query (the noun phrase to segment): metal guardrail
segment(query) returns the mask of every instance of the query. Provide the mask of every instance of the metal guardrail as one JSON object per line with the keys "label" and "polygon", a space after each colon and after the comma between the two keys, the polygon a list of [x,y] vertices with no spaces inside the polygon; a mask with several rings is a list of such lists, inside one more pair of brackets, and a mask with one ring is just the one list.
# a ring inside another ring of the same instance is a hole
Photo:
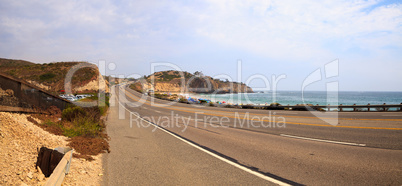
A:
{"label": "metal guardrail", "polygon": [[[386,105],[388,104],[378,105],[373,105],[367,104],[369,105],[335,105],[307,105],[309,106],[303,105],[289,105],[285,106],[285,105],[276,106],[272,106],[268,105],[269,106],[253,105],[242,105],[242,108],[258,109],[277,110],[308,110],[309,108],[315,110],[326,109],[330,110],[331,109],[337,109],[337,111],[344,111],[344,109],[351,109],[351,111],[357,111],[360,109],[367,109],[367,111],[387,111],[391,108],[395,108],[396,110],[394,111],[402,111],[402,103],[400,104],[394,104]],[[375,109],[377,110],[372,110]]]}
{"label": "metal guardrail", "polygon": [[72,160],[73,152],[73,150],[70,150],[64,155],[62,159],[58,164],[49,178],[46,183],[45,186],[59,186],[62,184],[65,177],[69,172]]}

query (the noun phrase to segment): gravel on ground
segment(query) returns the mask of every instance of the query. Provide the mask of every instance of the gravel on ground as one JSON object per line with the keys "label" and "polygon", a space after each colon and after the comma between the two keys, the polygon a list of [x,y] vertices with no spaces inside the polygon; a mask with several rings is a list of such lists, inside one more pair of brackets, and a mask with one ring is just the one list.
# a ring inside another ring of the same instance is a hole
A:
{"label": "gravel on ground", "polygon": [[[57,147],[67,147],[68,142],[66,137],[52,134],[35,125],[32,121],[34,120],[39,123],[43,122],[28,114],[20,114],[16,113],[0,112],[0,185],[44,185],[47,180],[41,172],[39,168],[35,168],[38,153],[38,149],[43,146],[53,149]],[[74,157],[72,162],[70,171],[64,180],[63,185],[100,185],[103,175],[101,154],[92,157],[95,159],[92,161],[88,161],[84,159]]]}

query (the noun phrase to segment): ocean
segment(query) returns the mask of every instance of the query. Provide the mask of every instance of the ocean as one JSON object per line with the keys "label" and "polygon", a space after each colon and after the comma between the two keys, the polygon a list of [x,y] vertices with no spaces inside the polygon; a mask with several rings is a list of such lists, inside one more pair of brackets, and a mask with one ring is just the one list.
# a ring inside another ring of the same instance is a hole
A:
{"label": "ocean", "polygon": [[192,94],[188,97],[202,98],[209,99],[214,102],[218,101],[223,102],[235,104],[262,104],[262,105],[276,102],[282,105],[310,104],[317,105],[329,105],[327,104],[336,105],[342,104],[345,105],[365,105],[369,104],[373,105],[380,104],[402,104],[402,92],[367,92],[347,91],[331,92],[327,93],[326,91],[305,91],[303,95],[301,91],[279,91],[275,92],[263,92],[251,93],[229,94],[217,94],[213,95],[207,94]]}

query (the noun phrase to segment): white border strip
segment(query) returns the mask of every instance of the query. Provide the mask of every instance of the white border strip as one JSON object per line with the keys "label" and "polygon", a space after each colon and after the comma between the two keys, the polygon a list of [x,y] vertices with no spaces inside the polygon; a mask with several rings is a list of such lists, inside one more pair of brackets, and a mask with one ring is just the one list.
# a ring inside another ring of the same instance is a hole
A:
{"label": "white border strip", "polygon": [[280,134],[280,136],[294,138],[307,140],[323,142],[330,143],[346,145],[357,146],[361,146],[363,147],[367,145],[365,144],[361,144],[345,142],[336,141],[326,140],[318,139],[303,137],[288,135],[284,134]]}
{"label": "white border strip", "polygon": [[133,113],[129,110],[118,100],[119,104],[123,106],[127,111],[136,116],[140,119],[148,123],[153,125],[159,129],[184,142],[191,146],[212,156],[222,161],[242,170],[265,180],[281,186],[290,186],[290,185],[286,183],[270,177],[260,173],[252,170],[244,166],[228,160],[220,156],[200,147],[181,137],[169,131],[142,118],[138,115]]}

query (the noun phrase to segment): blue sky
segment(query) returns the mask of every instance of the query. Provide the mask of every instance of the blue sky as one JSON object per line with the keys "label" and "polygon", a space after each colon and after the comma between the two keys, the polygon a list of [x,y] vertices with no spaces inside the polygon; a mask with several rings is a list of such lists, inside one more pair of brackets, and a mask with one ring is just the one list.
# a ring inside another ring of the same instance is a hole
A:
{"label": "blue sky", "polygon": [[[245,82],[250,77],[256,74],[264,75],[272,83],[272,76],[287,75],[278,83],[277,90],[299,90],[307,76],[319,68],[324,69],[324,65],[339,58],[339,77],[324,79],[308,86],[308,90],[325,90],[326,82],[339,81],[339,90],[350,91],[402,91],[402,3],[398,1],[355,1],[351,0],[339,1],[288,1],[284,0],[260,1],[211,0],[201,1],[68,1],[22,1],[0,0],[0,57],[25,60],[41,63],[60,61],[88,61],[96,64],[100,60],[116,64],[116,69],[106,73],[126,76],[135,74],[148,75],[151,71],[151,62],[169,62],[188,72],[202,71],[206,75],[215,76],[226,74],[234,80],[238,79],[237,61],[242,60],[241,79]],[[249,82],[252,87],[263,87],[262,80],[254,80]]]}

